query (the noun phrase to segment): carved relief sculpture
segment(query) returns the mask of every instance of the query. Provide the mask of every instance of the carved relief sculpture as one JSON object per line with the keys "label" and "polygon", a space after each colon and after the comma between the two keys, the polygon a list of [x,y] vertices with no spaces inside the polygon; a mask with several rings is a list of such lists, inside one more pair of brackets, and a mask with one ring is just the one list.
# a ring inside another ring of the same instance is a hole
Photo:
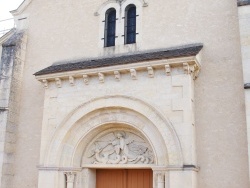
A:
{"label": "carved relief sculpture", "polygon": [[98,164],[102,163],[103,164],[152,164],[154,161],[153,153],[151,148],[147,142],[145,142],[141,137],[129,132],[119,131],[117,132],[113,132],[106,135],[95,141],[90,148],[90,155],[87,157],[92,160],[90,163]]}

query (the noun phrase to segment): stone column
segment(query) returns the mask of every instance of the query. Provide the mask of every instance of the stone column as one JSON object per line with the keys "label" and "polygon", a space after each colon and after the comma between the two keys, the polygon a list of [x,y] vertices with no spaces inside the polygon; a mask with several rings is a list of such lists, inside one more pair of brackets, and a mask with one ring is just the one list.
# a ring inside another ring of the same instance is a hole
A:
{"label": "stone column", "polygon": [[169,188],[168,183],[167,168],[165,167],[155,167],[151,170],[153,170],[154,177],[153,178],[153,182],[154,180],[153,184],[154,188]]}
{"label": "stone column", "polygon": [[67,188],[74,188],[74,184],[76,172],[65,172],[66,178]]}
{"label": "stone column", "polygon": [[161,172],[157,173],[157,188],[165,188],[165,173],[164,172]]}

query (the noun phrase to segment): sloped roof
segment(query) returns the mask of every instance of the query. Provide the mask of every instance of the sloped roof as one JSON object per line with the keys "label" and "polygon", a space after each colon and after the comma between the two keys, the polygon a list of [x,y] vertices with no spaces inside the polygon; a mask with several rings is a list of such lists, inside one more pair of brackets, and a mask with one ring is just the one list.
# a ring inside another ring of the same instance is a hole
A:
{"label": "sloped roof", "polygon": [[194,44],[182,46],[171,48],[160,49],[151,51],[146,51],[129,54],[122,55],[110,57],[106,57],[89,59],[82,60],[71,62],[62,62],[59,64],[55,64],[39,71],[34,74],[35,76],[42,75],[55,73],[64,72],[77,70],[90,69],[104,67],[119,65],[129,64],[134,63],[138,63],[143,61],[158,60],[175,58],[193,56],[197,55],[203,47],[203,44],[199,43],[195,44]]}
{"label": "sloped roof", "polygon": [[250,0],[237,0],[238,7],[239,6],[241,6],[250,5]]}

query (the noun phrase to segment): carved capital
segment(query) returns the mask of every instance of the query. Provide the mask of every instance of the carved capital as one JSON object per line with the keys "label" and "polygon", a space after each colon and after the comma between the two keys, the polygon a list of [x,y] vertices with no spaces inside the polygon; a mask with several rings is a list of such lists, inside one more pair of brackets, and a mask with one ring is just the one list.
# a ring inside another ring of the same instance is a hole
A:
{"label": "carved capital", "polygon": [[66,182],[67,180],[67,183],[74,183],[76,174],[76,172],[66,172],[63,174],[65,174],[67,178]]}
{"label": "carved capital", "polygon": [[164,183],[165,181],[165,172],[158,172],[156,173],[157,175],[157,179],[158,183]]}

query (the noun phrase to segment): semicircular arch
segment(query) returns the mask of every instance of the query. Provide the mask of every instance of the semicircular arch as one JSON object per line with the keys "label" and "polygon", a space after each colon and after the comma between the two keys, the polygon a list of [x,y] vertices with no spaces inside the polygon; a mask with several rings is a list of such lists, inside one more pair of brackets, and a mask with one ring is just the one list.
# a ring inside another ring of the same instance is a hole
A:
{"label": "semicircular arch", "polygon": [[[70,138],[69,133],[83,133],[94,134],[90,131],[98,130],[96,128],[109,123],[116,123],[129,125],[143,133],[145,137],[149,138],[153,136],[152,132],[163,140],[163,142],[166,147],[167,156],[163,157],[164,159],[158,160],[158,164],[166,163],[167,160],[168,165],[176,165],[181,166],[183,163],[182,154],[179,139],[170,121],[169,121],[159,112],[152,106],[141,100],[125,96],[107,96],[93,99],[79,106],[70,113],[59,126],[46,151],[44,161],[44,166],[71,165],[75,165],[79,164],[79,147],[82,140],[88,134],[82,134]],[[106,118],[98,118],[102,111],[108,114]],[[121,116],[128,120],[126,121],[118,120]],[[153,148],[157,148],[157,143],[151,143]],[[85,129],[87,128],[90,130],[78,131],[81,127]],[[146,128],[151,129],[151,131],[145,132]],[[115,114],[111,109],[116,110],[116,116]],[[107,110],[113,112],[110,114],[107,113]],[[74,142],[69,142],[74,137]],[[125,110],[121,114],[121,109]],[[86,120],[93,120],[94,122],[88,121]],[[87,126],[88,122],[90,126]],[[143,128],[140,128],[140,124]],[[69,153],[66,155],[63,153]],[[68,155],[70,153],[73,155]],[[155,152],[158,156],[157,152]]]}

